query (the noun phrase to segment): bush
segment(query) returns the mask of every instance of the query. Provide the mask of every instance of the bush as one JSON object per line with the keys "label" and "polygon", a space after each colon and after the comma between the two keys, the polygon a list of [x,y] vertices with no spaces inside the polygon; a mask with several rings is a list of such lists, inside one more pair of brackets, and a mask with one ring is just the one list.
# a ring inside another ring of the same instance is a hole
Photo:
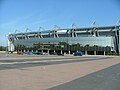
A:
{"label": "bush", "polygon": [[118,56],[120,55],[120,54],[113,52],[108,52],[106,55]]}

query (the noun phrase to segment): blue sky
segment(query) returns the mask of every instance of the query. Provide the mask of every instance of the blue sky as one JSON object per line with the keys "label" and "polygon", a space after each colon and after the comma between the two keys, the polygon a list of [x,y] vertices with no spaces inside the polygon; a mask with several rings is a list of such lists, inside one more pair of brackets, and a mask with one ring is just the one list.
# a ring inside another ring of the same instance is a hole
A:
{"label": "blue sky", "polygon": [[76,27],[87,27],[91,26],[92,22],[96,21],[96,24],[100,26],[113,25],[115,25],[120,18],[120,1],[118,0],[0,0],[0,37],[0,45],[6,45],[5,35],[9,33],[9,32],[14,33],[16,29],[20,31],[21,32],[25,32],[25,28],[29,28],[30,31],[37,31],[39,27],[43,27],[45,29],[52,29],[54,25],[57,25],[62,28],[70,28],[70,26],[73,22],[74,23],[78,26]]}

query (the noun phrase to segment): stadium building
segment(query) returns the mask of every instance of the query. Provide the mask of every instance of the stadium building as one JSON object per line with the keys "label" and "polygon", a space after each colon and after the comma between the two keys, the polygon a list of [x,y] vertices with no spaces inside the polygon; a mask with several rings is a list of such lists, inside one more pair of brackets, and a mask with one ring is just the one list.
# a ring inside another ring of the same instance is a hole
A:
{"label": "stadium building", "polygon": [[75,24],[74,25],[73,23],[71,28],[61,29],[57,26],[55,24],[55,27],[51,30],[44,30],[41,28],[37,31],[31,32],[27,29],[25,33],[18,33],[10,34],[8,35],[9,45],[9,51],[20,51],[24,52],[28,51],[39,52],[62,52],[70,54],[77,51],[81,51],[85,54],[95,54],[93,55],[100,54],[104,55],[107,53],[114,52],[120,54],[120,36],[119,38],[120,32],[120,25],[106,26],[97,26],[96,27],[95,22],[92,27],[77,28]]}

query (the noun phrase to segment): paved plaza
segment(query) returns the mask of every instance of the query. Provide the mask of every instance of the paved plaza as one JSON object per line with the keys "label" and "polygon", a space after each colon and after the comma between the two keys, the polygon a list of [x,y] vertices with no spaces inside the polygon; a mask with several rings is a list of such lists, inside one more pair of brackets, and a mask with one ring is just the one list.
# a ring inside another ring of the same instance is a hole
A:
{"label": "paved plaza", "polygon": [[120,90],[120,85],[119,87],[120,79],[120,57],[116,56],[77,56],[77,57],[70,55],[61,56],[51,55],[18,55],[10,54],[6,56],[5,54],[0,54],[0,90],[48,90],[96,90]]}

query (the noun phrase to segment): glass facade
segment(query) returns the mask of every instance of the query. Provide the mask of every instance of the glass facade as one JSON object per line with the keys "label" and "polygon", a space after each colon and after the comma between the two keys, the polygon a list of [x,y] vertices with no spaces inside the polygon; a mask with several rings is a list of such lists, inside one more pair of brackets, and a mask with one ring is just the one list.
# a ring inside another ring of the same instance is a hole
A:
{"label": "glass facade", "polygon": [[16,40],[14,43],[14,45],[21,45],[30,46],[30,48],[33,44],[38,43],[53,43],[53,44],[61,42],[66,42],[70,44],[75,44],[79,43],[81,45],[86,46],[84,45],[95,46],[93,45],[102,46],[111,46],[111,48],[113,44],[111,43],[113,43],[112,38],[113,37],[63,37],[65,38],[61,37],[59,38],[34,38],[32,39],[33,38],[29,39],[25,40],[27,39],[21,40]]}

